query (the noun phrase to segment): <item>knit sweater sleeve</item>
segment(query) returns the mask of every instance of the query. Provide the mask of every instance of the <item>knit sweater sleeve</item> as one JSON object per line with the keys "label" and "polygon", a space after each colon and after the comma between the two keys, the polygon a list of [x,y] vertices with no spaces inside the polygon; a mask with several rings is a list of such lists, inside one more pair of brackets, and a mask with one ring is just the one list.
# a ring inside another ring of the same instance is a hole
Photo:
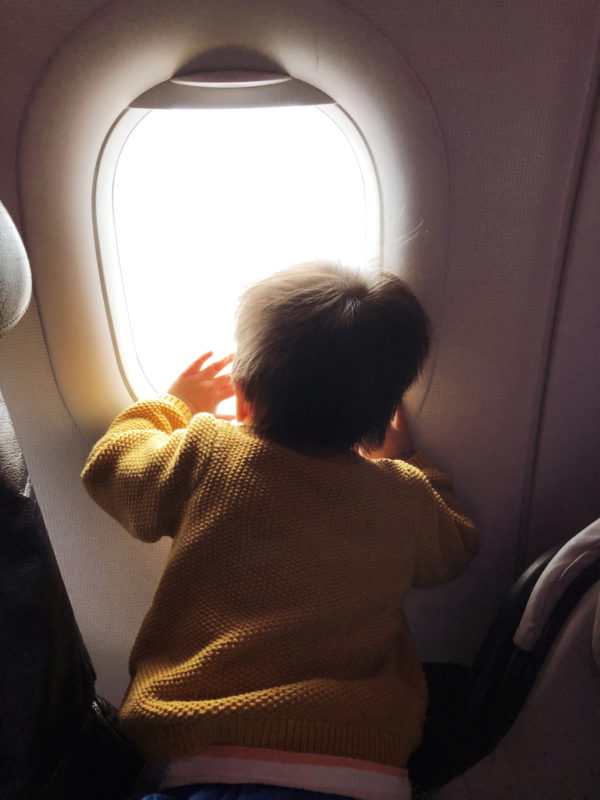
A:
{"label": "knit sweater sleeve", "polygon": [[455,498],[451,481],[447,476],[435,468],[422,453],[418,452],[409,459],[408,463],[418,468],[422,478],[416,482],[416,490],[422,494],[420,506],[423,516],[420,527],[420,535],[416,544],[416,558],[413,585],[416,589],[438,585],[453,579],[462,573],[479,549],[479,538],[472,521],[463,514]]}
{"label": "knit sweater sleeve", "polygon": [[134,537],[151,543],[165,536],[173,536],[185,502],[194,486],[200,481],[210,459],[216,435],[216,420],[209,414],[193,415],[186,404],[170,395],[138,402],[119,415],[93,449],[82,472],[82,481],[90,496]]}

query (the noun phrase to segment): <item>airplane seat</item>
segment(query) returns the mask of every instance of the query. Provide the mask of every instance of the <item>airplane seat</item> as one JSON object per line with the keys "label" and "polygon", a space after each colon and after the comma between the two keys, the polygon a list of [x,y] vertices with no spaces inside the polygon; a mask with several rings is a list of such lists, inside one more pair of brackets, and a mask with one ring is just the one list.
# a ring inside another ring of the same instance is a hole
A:
{"label": "airplane seat", "polygon": [[[83,797],[120,799],[129,794],[141,763],[116,726],[116,711],[94,692],[95,674],[75,620],[6,404],[0,393],[0,530],[1,544],[0,575],[0,634],[4,651],[0,669],[0,750],[3,756],[0,771],[0,798],[26,800],[77,800]],[[27,256],[19,235],[4,206],[0,202],[0,336],[12,329],[26,312],[31,296],[31,278]]]}
{"label": "airplane seat", "polygon": [[430,722],[424,741],[411,766],[416,796],[438,800],[465,800],[484,797],[493,800],[515,796],[559,800],[600,797],[600,763],[597,756],[600,745],[600,519],[558,548],[553,548],[537,560],[516,583],[492,625],[473,666],[458,688],[454,705]]}

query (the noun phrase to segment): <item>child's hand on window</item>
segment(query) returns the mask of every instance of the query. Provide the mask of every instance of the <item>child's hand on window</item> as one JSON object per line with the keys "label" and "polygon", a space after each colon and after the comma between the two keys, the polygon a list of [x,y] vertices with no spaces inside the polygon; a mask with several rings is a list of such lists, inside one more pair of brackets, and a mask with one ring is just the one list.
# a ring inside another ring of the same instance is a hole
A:
{"label": "child's hand on window", "polygon": [[413,441],[404,412],[402,405],[400,405],[388,426],[383,444],[380,448],[368,452],[363,450],[360,452],[364,457],[372,459],[382,458],[407,460],[415,451]]}
{"label": "child's hand on window", "polygon": [[[174,382],[168,390],[168,393],[185,402],[194,414],[204,412],[215,414],[217,406],[221,401],[233,396],[234,391],[230,376],[218,374],[233,361],[235,355],[231,354],[203,368],[203,364],[212,356],[212,350],[201,356],[188,367]],[[221,418],[232,419],[230,415]]]}

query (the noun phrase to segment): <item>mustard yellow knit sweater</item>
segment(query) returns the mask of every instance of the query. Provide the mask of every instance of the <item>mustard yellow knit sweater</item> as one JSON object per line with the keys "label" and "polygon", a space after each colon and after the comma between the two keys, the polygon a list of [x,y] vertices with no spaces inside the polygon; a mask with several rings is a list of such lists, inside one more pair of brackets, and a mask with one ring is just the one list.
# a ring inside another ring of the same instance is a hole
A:
{"label": "mustard yellow knit sweater", "polygon": [[120,712],[123,728],[149,762],[191,755],[212,744],[251,746],[351,757],[402,767],[419,742],[426,704],[425,682],[403,612],[403,602],[409,587],[437,585],[458,575],[477,551],[478,541],[471,522],[457,510],[449,481],[418,454],[408,462],[387,460],[370,461],[354,453],[328,457],[303,454],[262,439],[247,428],[220,421],[207,414],[192,415],[184,402],[166,396],[137,403],[118,417],[90,455],[82,477],[89,494],[136,538],[151,542],[168,535],[174,539],[164,572],[130,656],[131,683]]}

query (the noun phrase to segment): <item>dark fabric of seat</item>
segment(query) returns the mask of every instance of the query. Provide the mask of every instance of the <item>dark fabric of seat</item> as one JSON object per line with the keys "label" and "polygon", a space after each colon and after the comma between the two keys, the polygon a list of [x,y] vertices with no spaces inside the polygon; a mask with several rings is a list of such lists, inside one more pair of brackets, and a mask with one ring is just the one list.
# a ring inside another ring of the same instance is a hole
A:
{"label": "dark fabric of seat", "polygon": [[79,632],[6,406],[0,394],[0,636],[3,651],[0,663],[0,798],[8,800],[50,799],[67,800],[84,797],[125,798],[130,792],[140,765],[136,755],[118,731],[114,709],[95,695],[95,674]]}
{"label": "dark fabric of seat", "polygon": [[534,587],[547,566],[561,548],[557,545],[537,559],[514,584],[497,614],[471,668],[448,664],[425,664],[424,668],[430,691],[430,700],[423,741],[409,763],[415,798],[435,787],[440,787],[467,770],[492,752],[515,722],[558,635],[582,597],[600,578],[600,559],[588,564],[564,592],[546,623],[535,647],[530,653],[514,645],[513,638]]}
{"label": "dark fabric of seat", "polygon": [[93,698],[94,675],[90,665],[80,658],[81,644],[73,616],[55,560],[4,401],[0,406],[0,529],[1,533],[0,592],[0,636],[3,643],[0,683],[0,742],[3,768],[0,791],[3,797],[31,797],[34,789],[47,779],[72,737],[72,731],[78,729]]}
{"label": "dark fabric of seat", "polygon": [[[83,797],[114,800],[128,797],[140,766],[140,760],[118,730],[115,710],[95,694],[95,674],[77,626],[5,402],[0,394],[0,640],[3,644],[0,659],[0,800],[79,800]],[[0,202],[0,337],[12,329],[25,314],[31,297],[31,276],[26,252],[16,227],[4,206]]]}

